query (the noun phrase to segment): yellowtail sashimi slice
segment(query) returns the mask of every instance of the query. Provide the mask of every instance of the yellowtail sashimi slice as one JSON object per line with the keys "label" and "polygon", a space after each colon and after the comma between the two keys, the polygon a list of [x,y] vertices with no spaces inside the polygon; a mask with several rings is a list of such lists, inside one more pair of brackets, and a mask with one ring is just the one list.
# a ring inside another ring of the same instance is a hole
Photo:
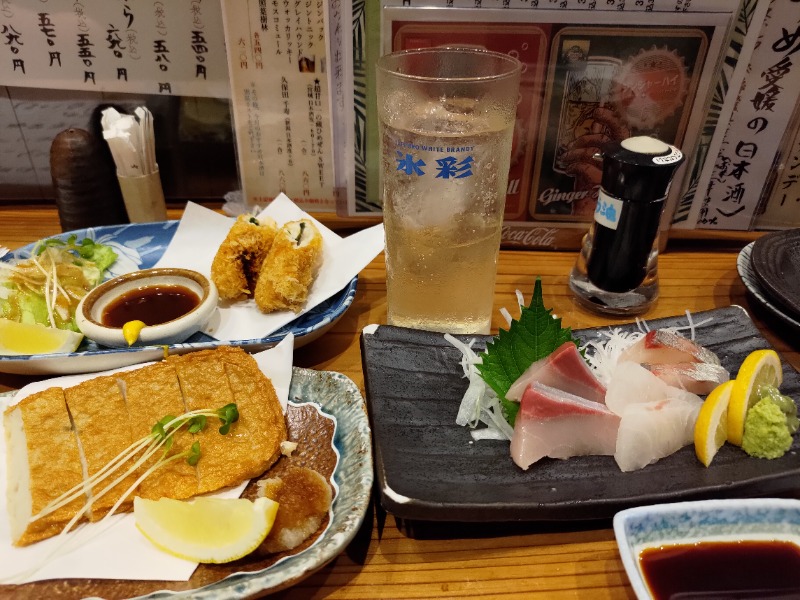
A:
{"label": "yellowtail sashimi slice", "polygon": [[595,402],[604,403],[606,389],[593,373],[573,342],[565,342],[550,355],[532,364],[511,386],[506,394],[508,400],[519,401],[530,384],[535,382],[567,392]]}
{"label": "yellowtail sashimi slice", "polygon": [[618,438],[614,457],[622,471],[636,470],[653,463],[675,452],[693,441],[695,422],[703,402],[700,397],[684,390],[670,386],[641,366],[634,363],[623,363],[618,370],[618,377],[609,387],[607,398],[608,407],[621,416]]}
{"label": "yellowtail sashimi slice", "polygon": [[511,443],[511,455],[516,465],[526,470],[534,463],[546,456],[561,459],[584,455],[610,455],[614,453],[620,419],[603,404],[585,399],[539,383],[532,383],[522,396],[520,409],[517,415]]}

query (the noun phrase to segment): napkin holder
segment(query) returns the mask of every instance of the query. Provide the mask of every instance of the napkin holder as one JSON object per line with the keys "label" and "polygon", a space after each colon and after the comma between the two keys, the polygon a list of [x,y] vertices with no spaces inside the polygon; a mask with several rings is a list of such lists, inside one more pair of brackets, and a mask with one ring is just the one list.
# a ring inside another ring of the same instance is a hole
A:
{"label": "napkin holder", "polygon": [[134,223],[155,222],[167,220],[166,205],[159,171],[157,167],[152,173],[138,176],[125,176],[117,175],[126,209],[130,222]]}

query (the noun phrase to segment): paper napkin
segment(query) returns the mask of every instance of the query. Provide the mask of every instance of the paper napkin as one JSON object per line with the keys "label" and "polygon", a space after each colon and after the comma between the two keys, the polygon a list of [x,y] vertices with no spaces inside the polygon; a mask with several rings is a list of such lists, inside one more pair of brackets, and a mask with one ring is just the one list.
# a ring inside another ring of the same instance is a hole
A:
{"label": "paper napkin", "polygon": [[[311,219],[320,231],[323,239],[323,261],[302,314],[342,290],[384,247],[384,232],[382,224],[358,232],[346,238],[342,238],[304,212],[285,195],[281,193],[269,206],[255,217],[271,216],[279,225],[302,218]],[[211,264],[218,249],[235,220],[193,203],[188,203],[173,239],[155,267],[179,267],[191,269],[210,277]],[[257,339],[265,337],[297,318],[298,314],[291,311],[281,311],[268,314],[261,313],[252,299],[233,303],[220,303],[218,318],[213,318],[204,332],[217,339],[226,341]]]}

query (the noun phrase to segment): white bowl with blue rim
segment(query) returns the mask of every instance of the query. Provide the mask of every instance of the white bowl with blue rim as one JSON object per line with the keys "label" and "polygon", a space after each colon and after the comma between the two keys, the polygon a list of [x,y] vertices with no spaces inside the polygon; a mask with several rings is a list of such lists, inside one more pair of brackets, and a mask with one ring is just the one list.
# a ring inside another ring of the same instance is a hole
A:
{"label": "white bowl with blue rim", "polygon": [[644,550],[664,546],[693,544],[703,542],[760,541],[786,541],[800,546],[800,500],[769,498],[752,498],[748,499],[727,499],[695,501],[643,506],[624,510],[616,514],[613,520],[614,532],[623,564],[632,587],[639,600],[653,600],[653,595],[647,584],[640,560],[640,555]]}

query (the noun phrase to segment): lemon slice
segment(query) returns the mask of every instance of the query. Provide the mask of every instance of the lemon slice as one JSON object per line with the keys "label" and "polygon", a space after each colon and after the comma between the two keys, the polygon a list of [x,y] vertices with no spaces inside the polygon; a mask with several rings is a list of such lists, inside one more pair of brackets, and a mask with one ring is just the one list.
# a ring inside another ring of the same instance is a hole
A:
{"label": "lemon slice", "polygon": [[729,400],[735,381],[731,380],[719,385],[707,396],[699,412],[694,431],[694,438],[695,452],[699,460],[708,468],[716,454],[725,442],[727,438]]}
{"label": "lemon slice", "polygon": [[122,328],[123,337],[130,347],[132,345],[137,341],[141,331],[147,325],[140,320],[133,320],[125,323]]}
{"label": "lemon slice", "polygon": [[39,324],[21,323],[7,319],[0,319],[0,355],[25,355],[74,352],[83,338],[82,334],[74,331],[52,328]]}
{"label": "lemon slice", "polygon": [[782,382],[782,370],[779,357],[775,351],[770,349],[753,351],[747,356],[740,367],[732,389],[728,412],[728,426],[727,441],[741,447],[744,430],[744,425],[747,412],[760,398],[760,386],[765,385],[770,385],[778,388]]}
{"label": "lemon slice", "polygon": [[247,499],[202,497],[187,501],[162,498],[156,501],[135,497],[134,502],[134,514],[137,527],[154,545],[168,553],[192,561],[204,563],[225,563],[244,557],[258,547],[272,528],[278,509],[278,503],[264,497],[251,501]]}

